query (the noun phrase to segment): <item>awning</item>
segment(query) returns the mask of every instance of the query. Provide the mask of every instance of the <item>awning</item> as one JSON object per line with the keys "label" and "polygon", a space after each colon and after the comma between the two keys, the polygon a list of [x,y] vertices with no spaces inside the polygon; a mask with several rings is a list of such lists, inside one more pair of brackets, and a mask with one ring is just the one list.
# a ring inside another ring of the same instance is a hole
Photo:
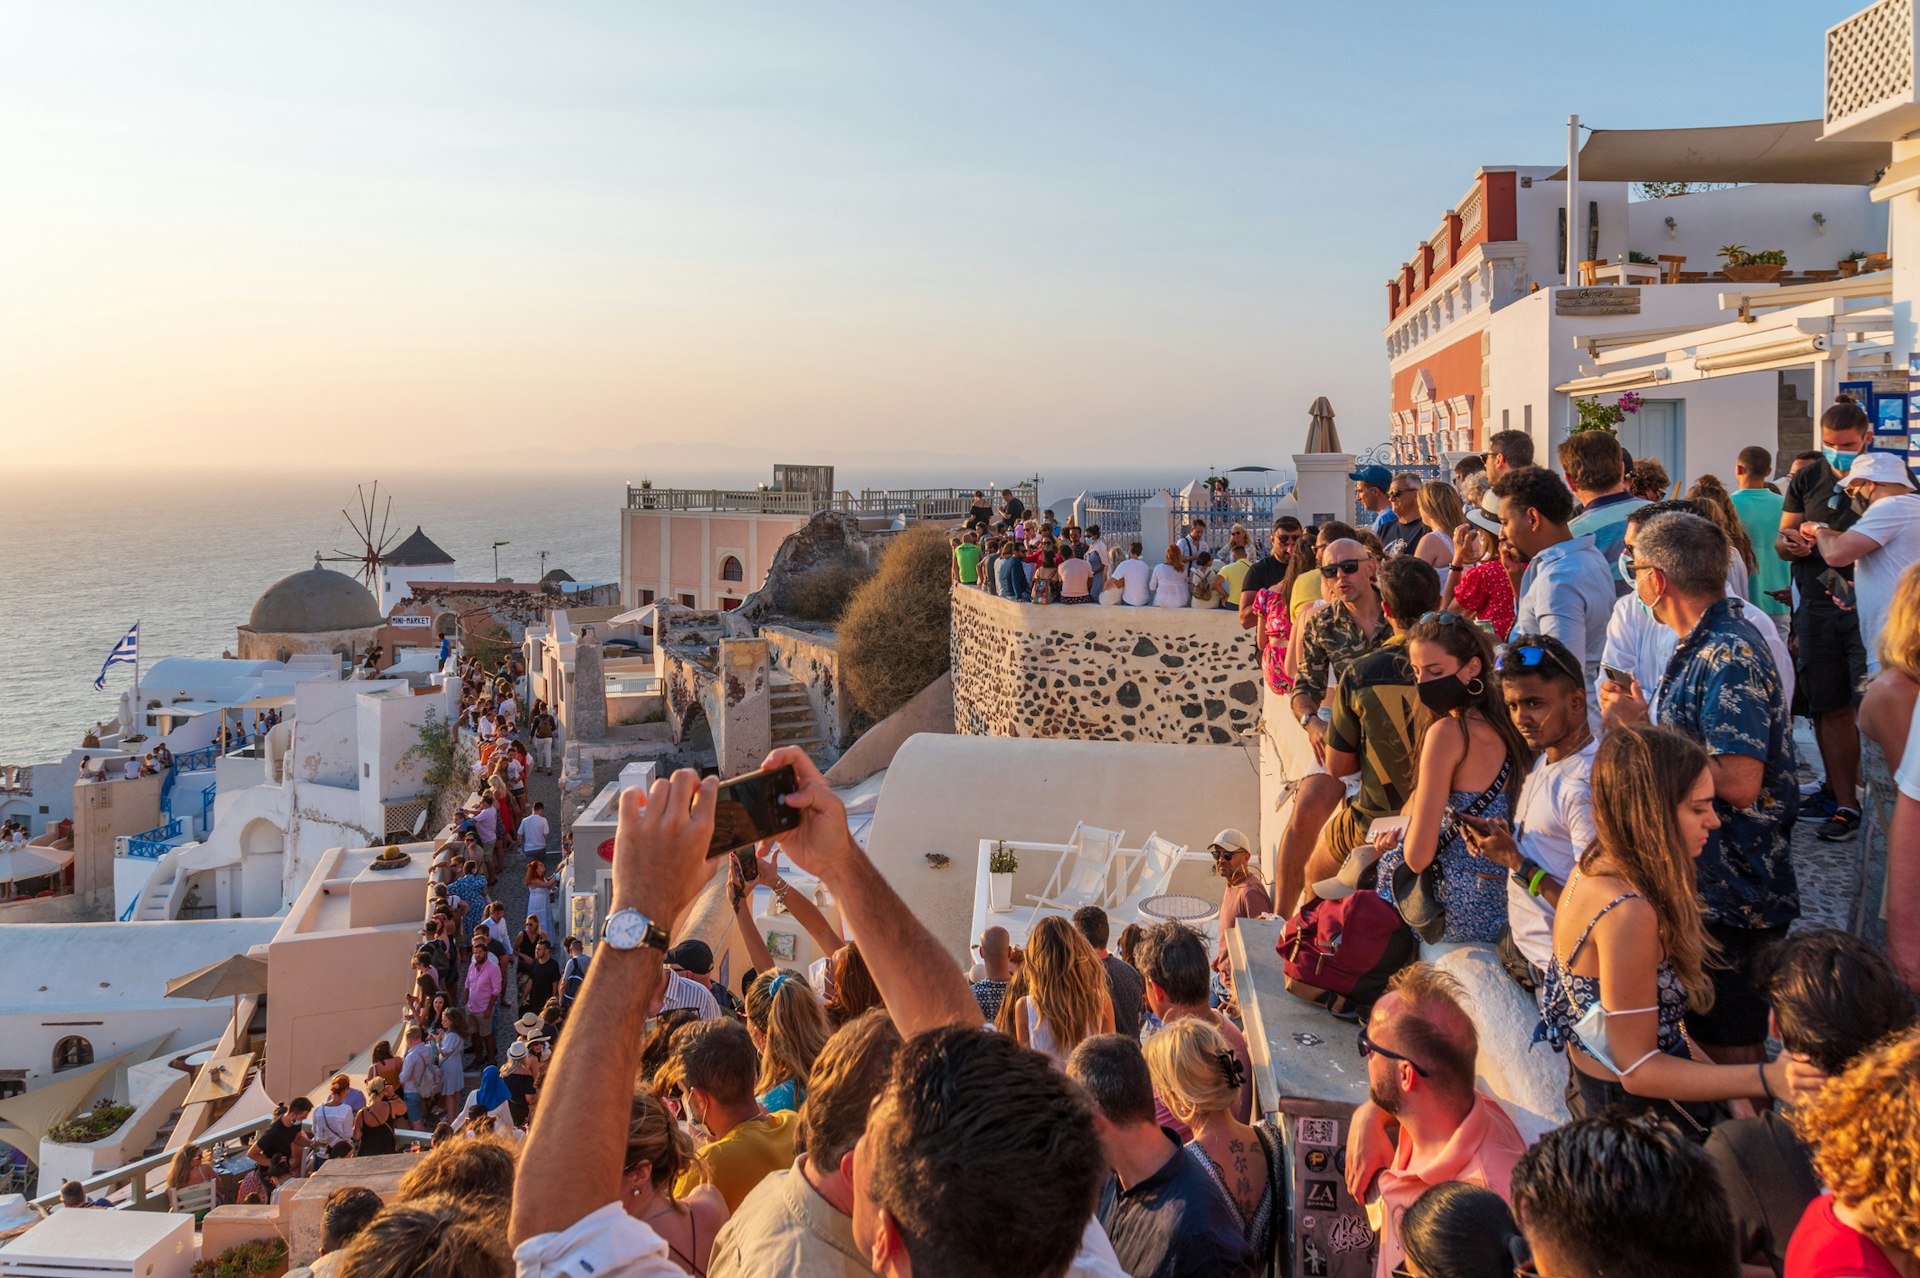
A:
{"label": "awning", "polygon": [[280,707],[293,703],[296,698],[291,694],[279,694],[281,695],[260,696],[232,707],[229,709],[267,709]]}
{"label": "awning", "polygon": [[172,1031],[93,1065],[56,1074],[52,1081],[0,1102],[0,1137],[36,1161],[40,1144],[50,1128],[68,1118],[103,1094],[103,1085],[117,1070],[149,1060],[172,1036]]}
{"label": "awning", "polygon": [[[1593,129],[1579,153],[1581,178],[1588,181],[1829,184],[1870,186],[1891,162],[1891,144],[1820,140],[1822,120],[1809,120],[1784,123],[1677,129]],[[1562,167],[1552,178],[1563,181],[1567,171]]]}
{"label": "awning", "polygon": [[215,999],[267,991],[268,963],[264,960],[241,954],[236,954],[180,977],[168,980],[165,997],[207,1001]]}
{"label": "awning", "polygon": [[602,623],[609,626],[634,624],[651,627],[656,605],[651,603],[615,616]]}
{"label": "awning", "polygon": [[74,851],[46,847],[19,846],[0,850],[0,884],[53,876],[57,874],[74,859]]}

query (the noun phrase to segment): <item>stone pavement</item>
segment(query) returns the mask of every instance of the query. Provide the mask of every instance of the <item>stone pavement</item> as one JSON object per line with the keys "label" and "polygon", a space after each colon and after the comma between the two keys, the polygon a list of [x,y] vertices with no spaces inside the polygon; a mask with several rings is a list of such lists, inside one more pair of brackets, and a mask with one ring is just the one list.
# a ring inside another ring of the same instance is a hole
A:
{"label": "stone pavement", "polygon": [[[1820,840],[1815,833],[1820,819],[1803,817],[1796,825],[1791,841],[1791,853],[1800,888],[1802,907],[1795,929],[1825,926],[1845,929],[1858,891],[1856,864],[1860,834],[1845,842],[1833,843]],[[1815,783],[1822,775],[1818,750],[1808,720],[1794,719],[1794,736],[1800,767],[1800,780],[1805,784]]]}

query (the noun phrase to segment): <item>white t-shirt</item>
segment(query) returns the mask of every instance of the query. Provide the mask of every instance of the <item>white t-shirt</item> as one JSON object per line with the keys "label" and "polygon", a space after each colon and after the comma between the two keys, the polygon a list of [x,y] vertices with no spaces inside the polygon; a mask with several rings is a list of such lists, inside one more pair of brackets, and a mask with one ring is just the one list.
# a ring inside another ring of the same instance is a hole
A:
{"label": "white t-shirt", "polygon": [[[1576,859],[1596,838],[1592,812],[1591,777],[1598,741],[1556,763],[1538,762],[1527,775],[1517,800],[1515,830],[1520,851],[1564,884],[1571,874]],[[1534,897],[1509,877],[1507,884],[1510,926],[1516,947],[1538,968],[1545,970],[1551,962],[1553,908],[1545,897]]]}
{"label": "white t-shirt", "polygon": [[1183,571],[1164,563],[1153,566],[1150,576],[1154,607],[1183,608],[1188,606],[1191,600],[1191,592],[1187,576]]}
{"label": "white t-shirt", "polygon": [[1911,493],[1877,500],[1848,530],[1873,540],[1880,548],[1863,554],[1853,566],[1860,633],[1867,650],[1868,670],[1875,673],[1880,669],[1876,644],[1900,576],[1908,566],[1920,558],[1920,496]]}
{"label": "white t-shirt", "polygon": [[[1601,661],[1631,674],[1640,684],[1645,695],[1651,700],[1678,644],[1678,637],[1671,628],[1653,619],[1633,593],[1618,598],[1611,614]],[[1788,649],[1777,628],[1765,619],[1767,615],[1742,602],[1743,615],[1753,633],[1766,643],[1781,680],[1784,702],[1791,707],[1796,684],[1796,671]],[[1650,718],[1658,722],[1658,705],[1650,706]]]}
{"label": "white t-shirt", "polygon": [[1152,601],[1152,570],[1143,559],[1131,559],[1114,568],[1110,574],[1111,580],[1119,583],[1123,586],[1122,603],[1129,606],[1148,606]]}
{"label": "white t-shirt", "polygon": [[524,851],[529,854],[546,849],[550,828],[547,818],[542,813],[531,813],[522,821],[519,832]]}
{"label": "white t-shirt", "polygon": [[645,1223],[629,1215],[618,1200],[596,1209],[564,1230],[531,1237],[513,1251],[517,1278],[670,1278],[684,1278],[684,1273],[670,1256],[667,1242]]}

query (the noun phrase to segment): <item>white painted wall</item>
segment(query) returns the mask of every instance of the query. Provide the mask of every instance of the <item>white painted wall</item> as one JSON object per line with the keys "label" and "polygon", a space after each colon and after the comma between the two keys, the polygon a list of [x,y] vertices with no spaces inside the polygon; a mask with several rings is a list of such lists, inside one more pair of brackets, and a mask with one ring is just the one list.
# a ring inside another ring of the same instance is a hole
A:
{"label": "white painted wall", "polygon": [[[1866,187],[1821,185],[1755,185],[1633,203],[1628,206],[1629,248],[1654,257],[1663,254],[1687,256],[1686,271],[1717,271],[1724,265],[1718,251],[1727,244],[1739,242],[1751,250],[1784,249],[1791,271],[1830,270],[1851,251],[1884,252],[1887,240],[1886,208],[1872,202]],[[1813,221],[1815,211],[1826,218],[1824,229]],[[1663,222],[1670,215],[1677,224],[1671,233]]]}
{"label": "white painted wall", "polygon": [[408,585],[414,582],[450,582],[458,580],[455,563],[438,565],[383,566],[380,572],[379,609],[383,617],[389,615],[398,601],[409,594]]}

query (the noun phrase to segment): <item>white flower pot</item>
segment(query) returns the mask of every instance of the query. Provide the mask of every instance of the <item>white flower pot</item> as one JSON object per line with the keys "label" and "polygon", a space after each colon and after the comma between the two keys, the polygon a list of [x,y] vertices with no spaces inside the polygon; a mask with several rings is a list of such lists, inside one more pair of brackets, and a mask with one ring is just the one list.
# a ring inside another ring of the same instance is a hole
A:
{"label": "white flower pot", "polygon": [[1007,873],[990,873],[989,878],[990,900],[990,911],[998,913],[1010,912],[1012,896],[1013,874]]}

